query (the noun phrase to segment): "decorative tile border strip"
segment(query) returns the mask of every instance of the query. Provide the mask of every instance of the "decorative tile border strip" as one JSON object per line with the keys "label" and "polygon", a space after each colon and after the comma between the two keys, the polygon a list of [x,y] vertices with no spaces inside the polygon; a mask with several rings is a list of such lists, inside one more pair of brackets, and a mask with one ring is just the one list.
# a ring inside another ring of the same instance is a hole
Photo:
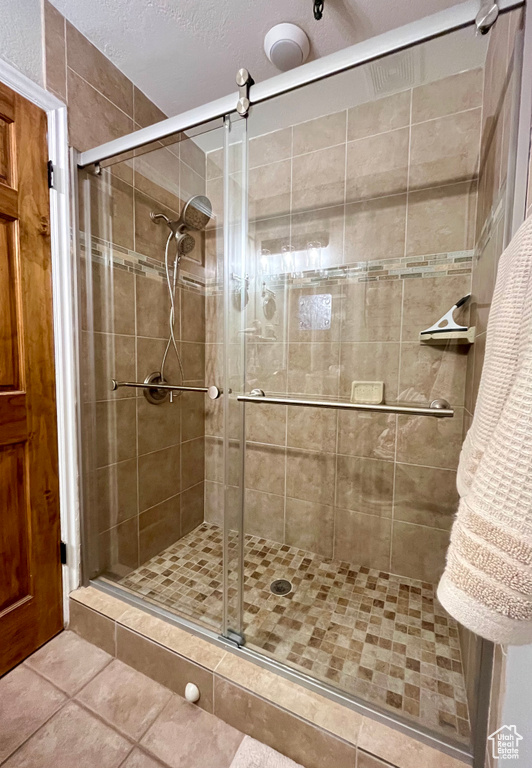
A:
{"label": "decorative tile border strip", "polygon": [[[127,271],[141,276],[165,280],[166,278],[164,262],[160,261],[93,236],[91,253],[93,262],[106,266],[111,262],[113,267]],[[201,292],[205,292],[205,283],[197,276],[188,274],[182,263],[180,268],[178,284]],[[86,246],[84,233],[80,233],[80,250],[83,256],[86,252]]]}
{"label": "decorative tile border strip", "polygon": [[[265,276],[262,280],[272,289],[278,289],[316,284],[321,285],[340,285],[347,279],[359,282],[373,282],[408,279],[452,276],[471,273],[474,250],[459,251],[419,256],[357,262],[316,270],[312,270],[272,277]],[[163,262],[92,236],[92,259],[96,263],[108,266],[111,257],[113,266],[146,277],[165,279],[165,271]],[[223,289],[221,281],[217,279],[203,280],[186,272],[186,267],[181,266],[179,280],[180,285],[212,295],[221,293]],[[80,233],[81,253],[85,253],[84,233]]]}
{"label": "decorative tile border strip", "polygon": [[413,257],[405,257],[398,259],[387,259],[356,262],[326,269],[310,271],[296,276],[288,276],[289,283],[293,285],[304,285],[310,282],[318,282],[342,279],[355,279],[360,282],[446,276],[471,273],[472,262],[474,250],[461,251]]}
{"label": "decorative tile border strip", "polygon": [[[374,282],[407,279],[443,277],[471,274],[473,258],[475,250],[468,250],[411,257],[407,257],[350,263],[318,270],[311,270],[297,273],[259,278],[260,282],[264,282],[272,290],[316,284],[322,286],[342,285],[346,279],[358,282]],[[223,289],[221,281],[216,279],[206,280],[206,294],[220,294]]]}

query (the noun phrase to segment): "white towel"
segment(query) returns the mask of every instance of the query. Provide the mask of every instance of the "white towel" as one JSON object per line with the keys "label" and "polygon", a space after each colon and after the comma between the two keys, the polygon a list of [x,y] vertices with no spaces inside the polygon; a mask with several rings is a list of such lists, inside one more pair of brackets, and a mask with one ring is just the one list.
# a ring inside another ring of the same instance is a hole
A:
{"label": "white towel", "polygon": [[532,217],[523,224],[501,257],[488,324],[485,359],[473,421],[464,443],[460,459],[457,484],[461,498],[457,517],[453,526],[445,571],[438,587],[438,598],[446,610],[463,625],[477,634],[494,642],[506,644],[532,643]]}

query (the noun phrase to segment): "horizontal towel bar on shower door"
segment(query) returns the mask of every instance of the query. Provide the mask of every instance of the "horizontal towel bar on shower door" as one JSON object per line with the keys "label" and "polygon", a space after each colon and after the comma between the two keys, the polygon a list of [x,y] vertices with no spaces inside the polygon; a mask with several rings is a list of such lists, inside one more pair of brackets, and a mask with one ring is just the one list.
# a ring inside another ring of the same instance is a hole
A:
{"label": "horizontal towel bar on shower door", "polygon": [[454,416],[454,411],[445,400],[435,400],[426,406],[380,405],[322,400],[312,400],[265,396],[262,390],[253,391],[248,395],[238,395],[237,400],[243,402],[276,404],[283,405],[337,409],[396,414],[430,416],[442,418]]}
{"label": "horizontal towel bar on shower door", "polygon": [[195,392],[207,393],[211,400],[218,399],[221,395],[223,391],[214,385],[207,387],[192,387],[153,383],[120,382],[112,378],[112,390],[114,391],[122,387],[146,389],[159,389],[172,391]]}

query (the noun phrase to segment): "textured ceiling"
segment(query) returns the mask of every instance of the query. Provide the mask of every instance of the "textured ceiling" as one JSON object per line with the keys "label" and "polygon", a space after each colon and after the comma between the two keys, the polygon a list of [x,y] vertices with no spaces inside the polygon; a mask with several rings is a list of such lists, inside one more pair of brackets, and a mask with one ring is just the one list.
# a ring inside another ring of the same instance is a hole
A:
{"label": "textured ceiling", "polygon": [[317,23],[312,16],[312,0],[142,0],[51,0],[52,4],[162,109],[170,116],[235,91],[235,75],[238,67],[246,66],[257,82],[278,74],[263,52],[263,36],[273,24],[285,21],[295,22],[306,31],[311,41],[311,58],[318,58],[393,28],[454,5],[458,0],[325,0],[324,18]]}

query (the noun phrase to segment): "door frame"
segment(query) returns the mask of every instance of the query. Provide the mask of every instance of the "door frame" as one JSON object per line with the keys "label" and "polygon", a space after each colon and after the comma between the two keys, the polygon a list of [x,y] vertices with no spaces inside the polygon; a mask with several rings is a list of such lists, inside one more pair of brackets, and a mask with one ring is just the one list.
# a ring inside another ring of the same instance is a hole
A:
{"label": "door frame", "polygon": [[60,518],[61,539],[66,545],[66,563],[62,567],[63,603],[63,617],[65,624],[68,619],[69,593],[78,587],[80,582],[80,548],[79,433],[78,426],[79,378],[77,361],[78,337],[78,314],[75,267],[72,255],[70,228],[70,189],[68,143],[67,108],[62,101],[0,58],[0,82],[44,111],[47,116],[47,134],[48,156],[53,165],[53,186],[50,190],[50,218],[55,371],[57,420]]}

